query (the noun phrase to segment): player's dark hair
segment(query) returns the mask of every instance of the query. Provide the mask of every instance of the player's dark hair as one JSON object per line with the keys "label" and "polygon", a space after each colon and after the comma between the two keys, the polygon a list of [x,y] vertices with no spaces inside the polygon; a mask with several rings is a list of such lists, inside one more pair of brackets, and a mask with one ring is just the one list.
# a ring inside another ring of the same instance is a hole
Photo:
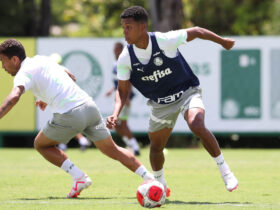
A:
{"label": "player's dark hair", "polygon": [[128,8],[123,11],[120,17],[122,18],[120,19],[132,18],[135,20],[133,21],[139,22],[148,23],[148,14],[147,12],[143,7],[139,6],[133,6]]}
{"label": "player's dark hair", "polygon": [[23,46],[20,42],[15,39],[9,39],[0,44],[0,54],[2,54],[6,56],[10,59],[14,56],[17,56],[22,62],[26,57],[26,55],[25,50]]}

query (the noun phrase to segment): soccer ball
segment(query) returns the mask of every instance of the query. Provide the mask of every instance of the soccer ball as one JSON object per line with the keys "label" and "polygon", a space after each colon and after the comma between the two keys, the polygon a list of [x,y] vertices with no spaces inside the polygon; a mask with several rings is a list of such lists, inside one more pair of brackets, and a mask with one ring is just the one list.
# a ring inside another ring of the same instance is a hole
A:
{"label": "soccer ball", "polygon": [[159,207],[164,204],[166,197],[166,195],[163,184],[162,185],[159,181],[153,180],[146,180],[148,181],[144,181],[137,189],[137,199],[140,205],[144,207],[149,208]]}

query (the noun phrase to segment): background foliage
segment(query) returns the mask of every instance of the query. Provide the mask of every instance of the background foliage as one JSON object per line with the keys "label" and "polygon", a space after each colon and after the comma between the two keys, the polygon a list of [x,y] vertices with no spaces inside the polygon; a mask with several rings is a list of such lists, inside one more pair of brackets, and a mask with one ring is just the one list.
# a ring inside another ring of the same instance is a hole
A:
{"label": "background foliage", "polygon": [[[148,1],[155,1],[159,8],[169,10],[173,8],[162,7],[162,1],[156,0],[54,0],[11,0],[7,1],[1,1],[0,14],[0,36],[43,36],[90,37],[118,37],[122,36],[122,32],[119,17],[124,8],[134,5],[140,5],[146,8],[150,11],[149,5],[153,5]],[[181,18],[182,27],[200,26],[212,30],[221,35],[275,35],[280,34],[280,0],[226,0],[222,1],[216,0],[179,0],[182,1],[183,12]],[[157,28],[150,23],[150,29]],[[49,33],[45,30],[46,26],[50,28]],[[165,13],[162,10],[158,12]],[[49,5],[50,11],[47,10]]]}

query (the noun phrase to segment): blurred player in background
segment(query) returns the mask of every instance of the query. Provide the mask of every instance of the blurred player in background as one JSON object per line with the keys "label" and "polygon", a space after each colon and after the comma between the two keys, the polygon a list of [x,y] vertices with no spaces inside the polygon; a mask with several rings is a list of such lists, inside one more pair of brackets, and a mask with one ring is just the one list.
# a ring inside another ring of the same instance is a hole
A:
{"label": "blurred player in background", "polygon": [[128,44],[119,57],[117,64],[118,87],[113,115],[107,118],[107,128],[113,128],[117,125],[118,116],[128,96],[131,84],[137,88],[143,95],[149,99],[148,104],[151,108],[149,127],[150,151],[150,160],[155,178],[163,184],[168,192],[167,184],[164,177],[164,155],[163,151],[180,112],[182,114],[191,131],[200,138],[204,147],[217,163],[219,169],[227,190],[231,191],[237,188],[238,182],[236,178],[225,161],[215,136],[204,125],[205,109],[202,100],[201,90],[199,86],[199,81],[178,49],[178,47],[197,38],[213,41],[228,50],[232,48],[234,44],[234,40],[221,37],[214,33],[204,28],[196,27],[172,31],[165,33],[158,32],[152,33],[147,32],[148,15],[145,9],[139,6],[134,6],[124,10],[121,16],[121,22],[125,38]]}
{"label": "blurred player in background", "polygon": [[[119,115],[119,120],[115,128],[116,132],[120,135],[123,141],[126,145],[136,156],[140,155],[140,149],[138,143],[136,139],[133,135],[128,126],[127,122],[130,112],[130,103],[134,96],[134,94],[132,90],[132,86],[130,86],[129,92],[130,92],[129,96],[126,101],[120,114]],[[117,73],[117,65],[115,62],[112,73],[113,73],[113,81],[114,85],[111,89],[106,92],[106,96],[110,96],[117,88],[118,84]],[[115,59],[117,60],[123,49],[123,44],[120,42],[116,42],[114,45],[114,51]]]}
{"label": "blurred player in background", "polygon": [[90,96],[77,85],[72,79],[73,75],[62,66],[53,61],[47,56],[35,56],[31,58],[26,57],[25,50],[21,43],[14,39],[9,39],[0,44],[0,60],[5,71],[14,77],[14,82],[13,89],[0,107],[0,119],[8,113],[20,99],[21,95],[29,89],[37,98],[36,103],[43,111],[48,105],[53,112],[53,117],[38,134],[35,139],[34,144],[35,149],[49,162],[59,167],[72,176],[73,180],[73,186],[67,197],[72,198],[77,197],[82,190],[90,186],[92,182],[90,178],[76,166],[74,165],[63,151],[55,146],[60,143],[66,143],[78,133],[85,133],[90,141],[92,141],[99,150],[110,158],[117,160],[129,169],[146,180],[154,178],[130,151],[115,144],[107,128],[95,103]]}
{"label": "blurred player in background", "polygon": [[[91,142],[84,136],[80,133],[79,133],[73,138],[76,140],[77,140],[80,146],[80,150],[83,151],[85,151],[91,144]],[[62,56],[57,53],[52,53],[50,56],[51,59],[59,64],[63,63],[62,62]],[[67,144],[61,143],[59,144],[58,145],[59,149],[66,151],[68,147]],[[76,79],[74,75],[72,74],[72,78],[76,83]],[[69,73],[70,73],[68,69],[64,66],[63,66],[68,72]]]}

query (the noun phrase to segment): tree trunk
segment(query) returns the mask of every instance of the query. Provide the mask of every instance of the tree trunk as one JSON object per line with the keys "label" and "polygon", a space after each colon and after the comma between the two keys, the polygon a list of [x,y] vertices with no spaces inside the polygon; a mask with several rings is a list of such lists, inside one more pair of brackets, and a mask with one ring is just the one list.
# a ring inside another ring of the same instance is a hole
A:
{"label": "tree trunk", "polygon": [[26,18],[26,20],[24,26],[24,36],[36,36],[37,34],[37,29],[38,21],[36,17],[37,17],[37,13],[36,9],[35,2],[34,0],[24,0],[24,14]]}
{"label": "tree trunk", "polygon": [[42,0],[41,3],[41,23],[39,27],[40,27],[39,31],[39,35],[42,36],[48,36],[49,34],[50,25],[51,13],[50,0]]}
{"label": "tree trunk", "polygon": [[182,4],[182,0],[149,0],[150,12],[152,22],[153,30],[153,31],[157,31],[166,32],[172,30],[180,29],[182,26],[183,11]]}

